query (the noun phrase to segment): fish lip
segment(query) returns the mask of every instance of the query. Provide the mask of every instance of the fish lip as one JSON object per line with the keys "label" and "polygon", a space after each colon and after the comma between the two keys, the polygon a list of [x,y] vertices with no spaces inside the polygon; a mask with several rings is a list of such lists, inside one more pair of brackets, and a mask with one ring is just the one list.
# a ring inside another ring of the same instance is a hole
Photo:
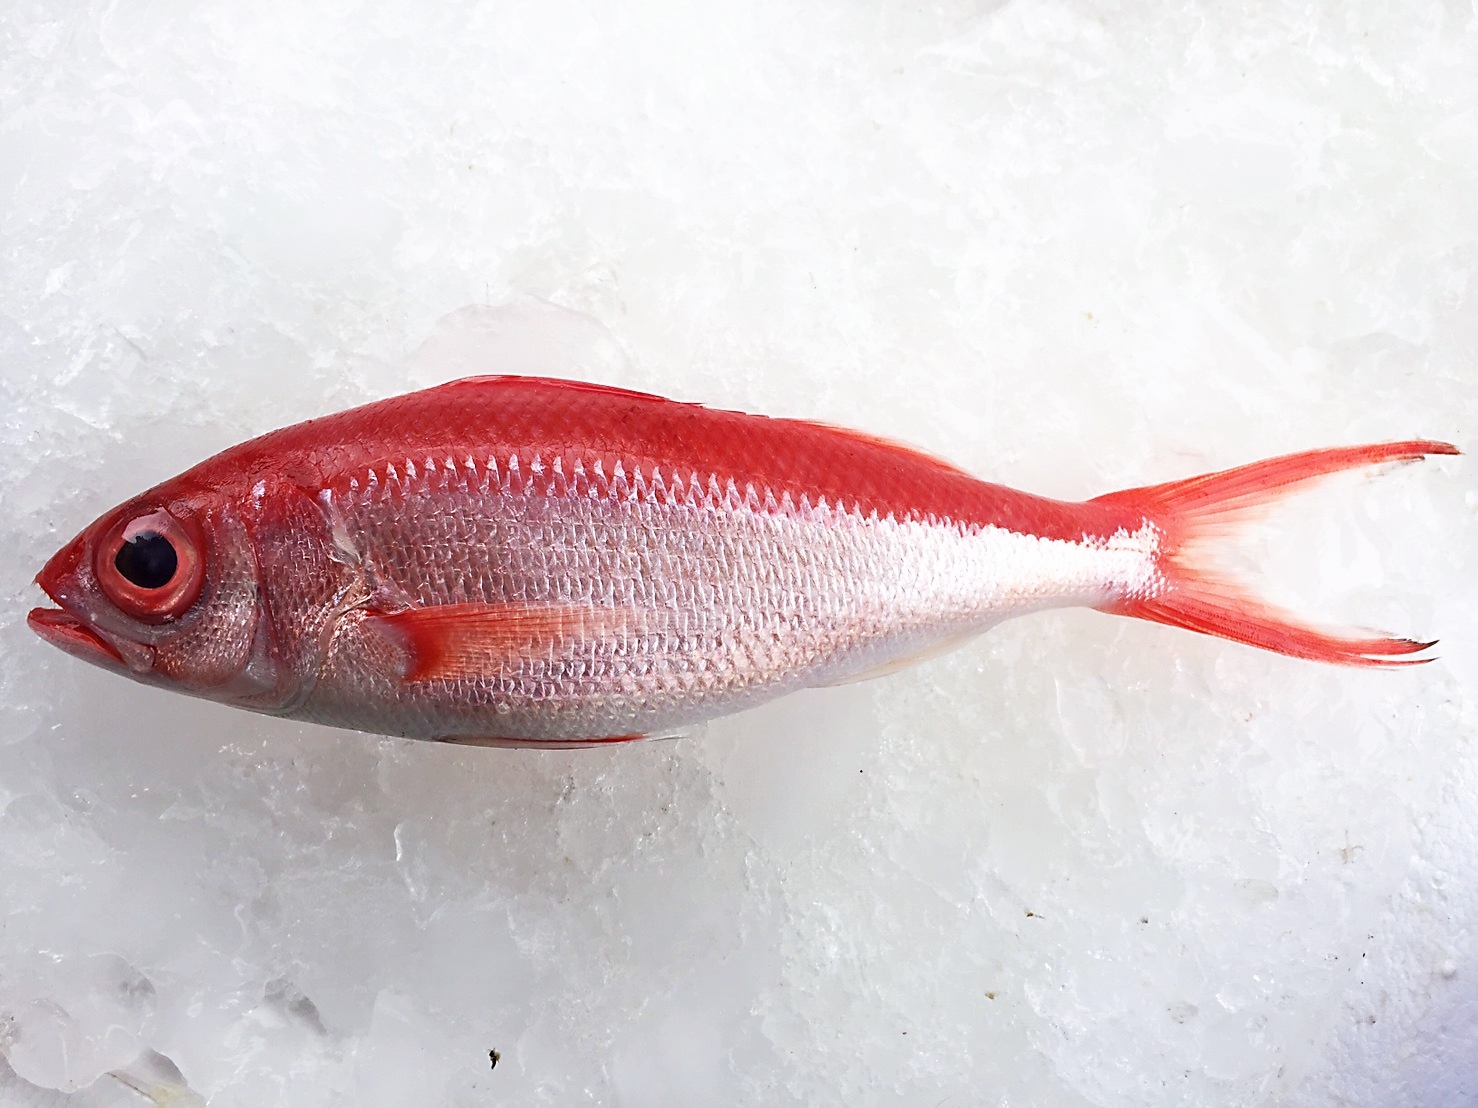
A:
{"label": "fish lip", "polygon": [[45,641],[69,654],[108,668],[129,669],[128,665],[119,649],[93,629],[64,609],[36,607],[28,613],[27,624]]}

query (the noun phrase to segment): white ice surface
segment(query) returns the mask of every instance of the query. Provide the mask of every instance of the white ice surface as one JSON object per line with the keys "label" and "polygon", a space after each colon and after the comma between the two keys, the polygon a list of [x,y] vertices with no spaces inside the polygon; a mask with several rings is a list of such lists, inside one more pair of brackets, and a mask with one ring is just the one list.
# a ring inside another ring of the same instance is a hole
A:
{"label": "white ice surface", "polygon": [[[67,1108],[159,1103],[228,1106],[579,1105],[1456,1105],[1478,1102],[1478,489],[1470,460],[1434,461],[1313,493],[1245,548],[1276,591],[1318,614],[1443,639],[1437,664],[1389,674],[1335,670],[1092,612],[1049,613],[1010,624],[952,655],[874,683],[798,696],[675,743],[561,754],[449,749],[271,721],[132,685],[45,647],[23,625],[44,557],[111,504],[250,434],[461,372],[549,369],[736,408],[825,419],[924,445],[988,478],[1073,498],[1301,448],[1422,434],[1478,447],[1478,18],[1462,3],[1193,4],[799,2],[183,3],[8,1],[0,12],[0,1105]],[[453,309],[509,303],[481,359],[464,315],[416,359],[405,360]]]}

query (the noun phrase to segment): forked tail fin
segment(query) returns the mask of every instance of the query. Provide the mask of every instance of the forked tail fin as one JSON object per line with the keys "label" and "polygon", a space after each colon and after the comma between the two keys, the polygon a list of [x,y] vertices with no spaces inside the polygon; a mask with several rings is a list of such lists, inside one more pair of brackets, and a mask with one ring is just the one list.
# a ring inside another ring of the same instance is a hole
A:
{"label": "forked tail fin", "polygon": [[1318,478],[1344,470],[1390,462],[1412,461],[1430,454],[1459,454],[1454,446],[1436,441],[1413,441],[1323,449],[1288,455],[1189,479],[1108,494],[1094,502],[1111,503],[1140,513],[1159,530],[1157,569],[1161,582],[1151,595],[1121,599],[1099,606],[1102,610],[1193,630],[1295,657],[1354,666],[1392,666],[1418,664],[1433,659],[1408,657],[1435,644],[1388,636],[1320,630],[1258,599],[1237,583],[1217,574],[1198,554],[1252,510],[1282,498]]}

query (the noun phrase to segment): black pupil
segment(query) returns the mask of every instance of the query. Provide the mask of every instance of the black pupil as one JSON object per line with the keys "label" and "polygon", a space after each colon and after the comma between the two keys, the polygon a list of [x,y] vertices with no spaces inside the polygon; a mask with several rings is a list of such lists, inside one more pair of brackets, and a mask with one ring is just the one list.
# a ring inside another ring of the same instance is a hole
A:
{"label": "black pupil", "polygon": [[122,544],[115,558],[115,567],[127,581],[142,589],[158,589],[168,584],[175,574],[178,563],[176,551],[168,539],[157,532],[144,531]]}

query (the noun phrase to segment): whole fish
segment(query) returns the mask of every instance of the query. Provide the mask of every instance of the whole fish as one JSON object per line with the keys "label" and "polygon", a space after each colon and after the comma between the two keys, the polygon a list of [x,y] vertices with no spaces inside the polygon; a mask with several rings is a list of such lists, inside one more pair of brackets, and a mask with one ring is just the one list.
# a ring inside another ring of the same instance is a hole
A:
{"label": "whole fish", "polygon": [[841,683],[890,670],[973,637],[1003,619],[1052,606],[1083,605],[1224,637],[1295,657],[1362,666],[1411,664],[1431,643],[1371,634],[1322,632],[1262,603],[1206,566],[1204,550],[1230,520],[1319,476],[1349,468],[1458,452],[1445,442],[1415,441],[1318,450],[1073,504],[983,482],[940,460],[874,437],[813,423],[720,411],[611,387],[542,378],[470,378],[285,428],[227,450],[109,511],[58,552],[36,578],[58,607],[33,609],[28,622],[45,640],[78,657],[145,682],[265,713],[399,736],[498,745],[585,745],[662,734],[808,686]]}

